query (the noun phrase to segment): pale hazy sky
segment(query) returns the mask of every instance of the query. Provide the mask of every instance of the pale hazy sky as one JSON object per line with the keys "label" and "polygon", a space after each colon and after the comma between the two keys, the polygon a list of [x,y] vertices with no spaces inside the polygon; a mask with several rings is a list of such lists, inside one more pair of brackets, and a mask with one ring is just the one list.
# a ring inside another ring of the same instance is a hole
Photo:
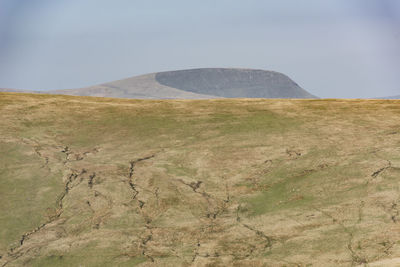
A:
{"label": "pale hazy sky", "polygon": [[400,1],[396,0],[223,0],[32,0],[0,0],[0,87],[39,90],[78,88],[150,72],[201,67],[245,67],[279,71],[288,75],[306,90],[320,97],[369,97],[400,95]]}

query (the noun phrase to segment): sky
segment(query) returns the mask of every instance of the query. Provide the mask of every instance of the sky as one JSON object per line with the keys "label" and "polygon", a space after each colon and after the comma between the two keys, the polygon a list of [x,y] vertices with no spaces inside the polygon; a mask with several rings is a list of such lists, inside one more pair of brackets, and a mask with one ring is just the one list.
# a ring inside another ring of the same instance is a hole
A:
{"label": "sky", "polygon": [[400,95],[400,1],[396,0],[245,0],[56,0],[0,0],[0,88],[42,90],[80,88],[147,73],[181,69],[209,67],[233,67],[272,70],[284,73],[309,92],[322,98],[364,98]]}

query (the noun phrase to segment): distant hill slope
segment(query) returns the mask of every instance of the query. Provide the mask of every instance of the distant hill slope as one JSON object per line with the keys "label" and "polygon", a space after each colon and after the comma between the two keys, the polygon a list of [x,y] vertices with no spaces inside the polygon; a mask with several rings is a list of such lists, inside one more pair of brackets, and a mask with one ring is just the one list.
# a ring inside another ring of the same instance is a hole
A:
{"label": "distant hill slope", "polygon": [[400,95],[394,95],[396,96],[391,96],[379,98],[382,99],[400,99]]}
{"label": "distant hill slope", "polygon": [[154,99],[197,99],[220,98],[316,98],[314,96],[303,89],[288,77],[281,73],[270,71],[250,69],[214,68],[206,68],[202,69],[194,69],[162,72],[143,75],[120,80],[97,85],[84,88],[59,90],[43,91],[40,93],[55,94],[60,94],[82,96],[93,96],[123,98]]}
{"label": "distant hill slope", "polygon": [[76,89],[56,90],[48,91],[42,93],[60,94],[82,96],[95,96],[104,97],[125,98],[148,99],[170,99],[179,98],[186,99],[215,98],[215,96],[189,92],[166,86],[158,83],[155,78],[156,74],[148,74],[115,81],[89,87]]}
{"label": "distant hill slope", "polygon": [[8,92],[23,93],[36,93],[35,91],[27,90],[16,89],[6,88],[0,88],[0,92]]}

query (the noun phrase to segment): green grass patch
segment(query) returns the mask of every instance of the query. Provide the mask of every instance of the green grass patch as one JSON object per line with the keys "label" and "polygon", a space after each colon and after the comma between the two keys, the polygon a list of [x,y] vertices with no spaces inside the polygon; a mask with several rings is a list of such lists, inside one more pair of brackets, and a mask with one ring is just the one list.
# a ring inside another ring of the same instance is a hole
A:
{"label": "green grass patch", "polygon": [[17,241],[24,233],[32,230],[42,223],[47,222],[46,213],[47,208],[55,208],[57,195],[61,193],[63,189],[63,184],[60,173],[49,173],[47,169],[41,167],[44,163],[42,159],[32,153],[32,148],[24,145],[12,143],[4,143],[0,142],[0,154],[2,158],[0,162],[0,211],[0,223],[1,227],[0,232],[0,249],[4,250],[9,246],[15,246]]}
{"label": "green grass patch", "polygon": [[148,259],[141,255],[131,256],[130,257],[124,256],[123,252],[119,251],[114,247],[103,247],[98,245],[97,242],[92,242],[82,247],[76,248],[68,253],[64,253],[61,251],[54,251],[49,255],[37,258],[25,263],[33,267],[59,266],[63,267],[78,266],[83,266],[87,267],[94,266],[119,266],[123,267],[128,266],[136,266],[147,261]]}

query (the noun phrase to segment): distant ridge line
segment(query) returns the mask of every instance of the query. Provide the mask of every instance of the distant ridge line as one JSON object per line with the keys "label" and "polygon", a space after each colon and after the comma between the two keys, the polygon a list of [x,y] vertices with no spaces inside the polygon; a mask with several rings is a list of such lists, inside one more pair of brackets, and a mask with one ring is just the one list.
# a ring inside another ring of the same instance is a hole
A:
{"label": "distant ridge line", "polygon": [[274,71],[269,71],[258,69],[234,68],[197,68],[195,69],[187,69],[146,74],[100,84],[84,88],[43,91],[35,91],[11,89],[0,89],[0,91],[34,93],[58,94],[84,96],[112,97],[117,98],[158,99],[200,99],[223,98],[317,98],[305,90],[287,76],[281,73]]}

